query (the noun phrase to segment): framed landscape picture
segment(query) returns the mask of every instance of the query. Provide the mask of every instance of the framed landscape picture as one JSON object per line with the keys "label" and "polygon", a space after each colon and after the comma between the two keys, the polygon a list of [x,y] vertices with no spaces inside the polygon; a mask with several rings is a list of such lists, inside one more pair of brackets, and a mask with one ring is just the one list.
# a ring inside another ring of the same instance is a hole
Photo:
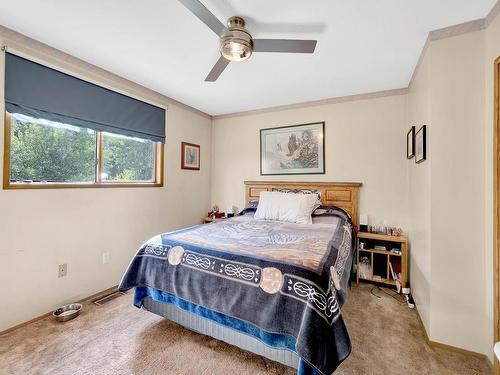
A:
{"label": "framed landscape picture", "polygon": [[181,147],[182,156],[181,157],[181,168],[184,169],[196,170],[200,170],[200,146],[198,145],[185,142],[182,142]]}
{"label": "framed landscape picture", "polygon": [[260,163],[261,175],[313,174],[325,174],[325,142],[324,138],[325,122],[313,123],[265,129],[260,129]]}
{"label": "framed landscape picture", "polygon": [[415,139],[415,161],[416,163],[420,163],[426,160],[426,127],[424,124],[418,131],[416,134]]}
{"label": "framed landscape picture", "polygon": [[415,156],[415,149],[414,151],[415,143],[415,126],[412,126],[408,132],[407,135],[407,159],[410,159]]}

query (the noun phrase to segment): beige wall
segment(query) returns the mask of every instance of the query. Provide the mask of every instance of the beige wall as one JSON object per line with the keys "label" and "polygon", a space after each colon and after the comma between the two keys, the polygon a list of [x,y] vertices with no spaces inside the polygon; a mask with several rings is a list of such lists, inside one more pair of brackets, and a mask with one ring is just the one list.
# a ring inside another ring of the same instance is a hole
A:
{"label": "beige wall", "polygon": [[[26,52],[51,64],[60,64],[62,68],[75,72],[101,84],[167,107],[167,140],[165,148],[165,188],[78,189],[10,191],[0,190],[0,285],[9,296],[0,310],[0,331],[49,311],[65,303],[77,300],[118,284],[123,273],[136,250],[146,239],[158,233],[198,223],[210,204],[211,120],[174,104],[154,98],[116,79],[89,73],[81,68],[29,49],[18,46]],[[187,141],[201,145],[201,171],[180,170],[180,141]],[[60,263],[68,263],[68,276],[58,279],[57,272]],[[102,255],[105,251],[110,252],[110,263],[102,265]],[[3,144],[3,120],[0,124],[0,144]],[[0,112],[3,112],[3,89],[0,95]],[[4,71],[3,53],[0,59],[0,72]],[[2,74],[0,78],[0,87],[4,87]],[[0,34],[0,46],[5,43]]]}
{"label": "beige wall", "polygon": [[485,320],[486,297],[485,292],[485,206],[484,186],[485,176],[484,141],[485,124],[484,103],[484,31],[480,31],[433,42],[431,46],[432,76],[432,104],[429,142],[433,151],[431,169],[431,241],[432,247],[431,276],[431,336],[433,340],[484,353],[491,350],[491,342],[487,341],[488,333]]}
{"label": "beige wall", "polygon": [[[241,209],[244,205],[244,180],[324,181],[351,181],[364,183],[360,193],[360,212],[369,214],[373,223],[381,224],[384,219],[391,225],[407,227],[406,168],[404,133],[407,122],[406,111],[407,99],[406,94],[373,99],[286,110],[274,112],[214,120],[213,124],[212,203],[217,204],[224,209],[234,204]],[[260,176],[259,155],[259,129],[312,122],[325,121],[325,139],[326,175],[279,176]]]}
{"label": "beige wall", "polygon": [[485,110],[485,103],[492,100],[491,94],[486,90],[485,57],[485,38],[488,31],[482,30],[454,37],[434,41],[429,44],[409,93],[409,119],[419,125],[427,124],[428,159],[423,165],[409,164],[410,234],[412,246],[411,281],[418,309],[431,340],[486,354],[492,359],[492,288],[491,217],[490,200],[487,186],[492,174],[491,158],[491,126],[487,118],[489,109]]}
{"label": "beige wall", "polygon": [[[427,160],[417,165],[412,158],[407,164],[408,180],[409,213],[408,211],[409,225],[408,231],[410,246],[410,282],[414,298],[421,318],[426,330],[430,333],[431,262],[430,223],[430,204],[431,200],[430,191],[430,168],[433,160],[431,144],[427,144]],[[431,109],[430,84],[430,51],[428,51],[423,57],[417,73],[413,81],[412,86],[408,94],[408,114],[409,126],[415,126],[416,132],[424,124],[430,125]],[[428,140],[432,135],[432,130],[429,125],[426,130]]]}
{"label": "beige wall", "polygon": [[[500,56],[500,17],[496,16],[484,30],[431,42],[408,94],[409,119],[428,125],[428,160],[425,168],[409,165],[410,231],[412,258],[411,280],[418,308],[431,340],[441,342],[486,354],[492,360],[494,302],[493,297],[493,138],[494,60]],[[424,198],[414,194],[418,187],[426,187]],[[463,220],[463,212],[467,218],[467,224]]]}

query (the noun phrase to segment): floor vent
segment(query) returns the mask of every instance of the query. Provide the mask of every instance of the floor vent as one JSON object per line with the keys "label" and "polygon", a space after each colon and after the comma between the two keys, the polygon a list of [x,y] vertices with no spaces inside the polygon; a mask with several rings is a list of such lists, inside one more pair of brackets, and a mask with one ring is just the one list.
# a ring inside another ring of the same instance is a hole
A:
{"label": "floor vent", "polygon": [[125,294],[125,293],[118,291],[114,291],[109,294],[102,296],[97,299],[93,300],[93,303],[97,305],[102,305],[115,299],[116,298],[120,297],[120,296]]}

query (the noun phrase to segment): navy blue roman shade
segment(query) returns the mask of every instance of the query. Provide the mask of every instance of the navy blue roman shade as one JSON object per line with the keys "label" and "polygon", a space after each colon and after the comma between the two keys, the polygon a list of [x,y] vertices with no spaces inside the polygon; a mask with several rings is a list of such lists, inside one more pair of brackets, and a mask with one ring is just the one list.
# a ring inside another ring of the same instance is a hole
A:
{"label": "navy blue roman shade", "polygon": [[6,110],[11,113],[18,113],[38,118],[89,128],[98,131],[103,131],[162,142],[165,142],[165,110],[155,106],[77,78],[31,61],[10,53],[6,53],[5,74],[5,98]]}

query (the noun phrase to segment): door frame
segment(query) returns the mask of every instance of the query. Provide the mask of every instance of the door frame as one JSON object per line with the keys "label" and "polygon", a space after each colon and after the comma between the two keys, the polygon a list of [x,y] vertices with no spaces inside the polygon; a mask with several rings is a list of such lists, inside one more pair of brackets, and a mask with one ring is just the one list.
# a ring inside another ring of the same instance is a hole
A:
{"label": "door frame", "polygon": [[[500,309],[499,307],[500,301],[500,221],[499,217],[500,211],[500,123],[500,62],[500,56],[494,61],[494,103],[493,107],[494,111],[494,158],[493,162],[494,166],[494,224],[494,308],[494,343],[500,341]],[[500,363],[494,354],[494,367],[496,375],[500,375]]]}

